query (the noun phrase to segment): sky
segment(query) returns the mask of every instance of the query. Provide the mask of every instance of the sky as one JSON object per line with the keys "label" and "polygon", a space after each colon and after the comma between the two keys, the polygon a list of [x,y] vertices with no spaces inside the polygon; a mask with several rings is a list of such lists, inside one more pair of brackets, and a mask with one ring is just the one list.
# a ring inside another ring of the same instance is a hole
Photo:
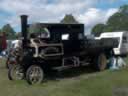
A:
{"label": "sky", "polygon": [[85,24],[85,33],[90,33],[91,29],[97,24],[102,23],[106,23],[106,22],[110,16],[111,16],[118,11],[120,6],[127,4],[128,4],[128,0],[0,0],[0,28],[1,28],[6,24],[11,24],[11,25],[14,29],[16,32],[20,32],[20,15],[25,14],[29,16],[28,21],[30,22],[28,23],[45,22],[56,22],[58,23],[65,15],[66,14],[73,14],[76,19],[77,20],[81,23]]}

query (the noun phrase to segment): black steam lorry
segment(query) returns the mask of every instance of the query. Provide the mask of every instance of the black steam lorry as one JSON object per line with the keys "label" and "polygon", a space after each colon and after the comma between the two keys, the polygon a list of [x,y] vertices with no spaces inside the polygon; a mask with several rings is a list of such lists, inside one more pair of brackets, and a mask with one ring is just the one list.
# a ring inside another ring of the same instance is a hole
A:
{"label": "black steam lorry", "polygon": [[106,39],[104,38],[100,40],[88,39],[84,34],[84,24],[70,24],[50,23],[39,23],[43,30],[37,34],[35,33],[30,34],[30,36],[28,36],[28,30],[31,25],[32,24],[27,24],[27,16],[22,14],[21,18],[22,39],[22,47],[17,49],[16,52],[15,58],[17,63],[11,67],[10,66],[8,75],[10,80],[18,79],[22,79],[24,78],[31,84],[37,83],[41,83],[44,79],[46,73],[50,70],[56,70],[61,71],[65,69],[82,66],[91,65],[92,68],[95,68],[100,71],[104,70],[107,66],[107,62],[109,59],[113,54],[113,48],[118,45],[118,41],[115,39]]}

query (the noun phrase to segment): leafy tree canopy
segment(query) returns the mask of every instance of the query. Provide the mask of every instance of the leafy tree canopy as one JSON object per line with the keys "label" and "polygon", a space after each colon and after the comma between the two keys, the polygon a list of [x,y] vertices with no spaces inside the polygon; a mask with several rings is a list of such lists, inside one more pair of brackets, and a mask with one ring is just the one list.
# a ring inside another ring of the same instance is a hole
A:
{"label": "leafy tree canopy", "polygon": [[128,5],[123,5],[125,6],[121,6],[118,12],[117,12],[110,17],[104,26],[102,25],[104,24],[97,24],[97,25],[93,27],[92,32],[92,34],[97,35],[99,33],[105,32],[120,31],[128,31]]}
{"label": "leafy tree canopy", "polygon": [[96,36],[99,36],[102,32],[103,29],[104,31],[105,25],[103,24],[98,24],[95,26],[94,27],[92,30],[92,34]]}
{"label": "leafy tree canopy", "polygon": [[74,17],[72,14],[67,14],[69,15],[65,15],[65,17],[59,22],[61,23],[65,23],[63,24],[67,23],[71,23],[75,24],[79,23]]}
{"label": "leafy tree canopy", "polygon": [[16,39],[15,33],[16,33],[13,29],[10,24],[6,24],[6,26],[5,24],[1,30],[1,32],[5,32],[7,36],[7,39]]}

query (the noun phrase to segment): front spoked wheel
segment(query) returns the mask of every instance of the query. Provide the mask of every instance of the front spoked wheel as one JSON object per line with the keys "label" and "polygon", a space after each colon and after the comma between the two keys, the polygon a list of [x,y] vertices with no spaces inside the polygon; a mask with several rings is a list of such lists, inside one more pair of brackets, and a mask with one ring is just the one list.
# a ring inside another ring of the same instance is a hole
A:
{"label": "front spoked wheel", "polygon": [[13,65],[9,68],[8,73],[8,78],[11,80],[22,80],[24,77],[24,73],[23,68],[19,65]]}
{"label": "front spoked wheel", "polygon": [[44,78],[44,72],[42,68],[40,67],[42,66],[35,65],[31,65],[27,70],[26,75],[26,79],[29,84],[38,84],[42,82]]}

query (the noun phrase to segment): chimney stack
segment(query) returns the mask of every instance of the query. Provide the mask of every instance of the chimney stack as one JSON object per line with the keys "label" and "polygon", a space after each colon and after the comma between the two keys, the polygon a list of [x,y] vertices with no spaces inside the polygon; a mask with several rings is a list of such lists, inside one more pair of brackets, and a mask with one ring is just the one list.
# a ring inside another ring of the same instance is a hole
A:
{"label": "chimney stack", "polygon": [[26,15],[21,15],[21,29],[22,39],[23,39],[22,41],[23,45],[23,49],[26,45],[27,43],[27,33],[28,35],[27,29],[29,28],[27,28],[28,26],[27,22],[28,24],[27,20],[28,16]]}

